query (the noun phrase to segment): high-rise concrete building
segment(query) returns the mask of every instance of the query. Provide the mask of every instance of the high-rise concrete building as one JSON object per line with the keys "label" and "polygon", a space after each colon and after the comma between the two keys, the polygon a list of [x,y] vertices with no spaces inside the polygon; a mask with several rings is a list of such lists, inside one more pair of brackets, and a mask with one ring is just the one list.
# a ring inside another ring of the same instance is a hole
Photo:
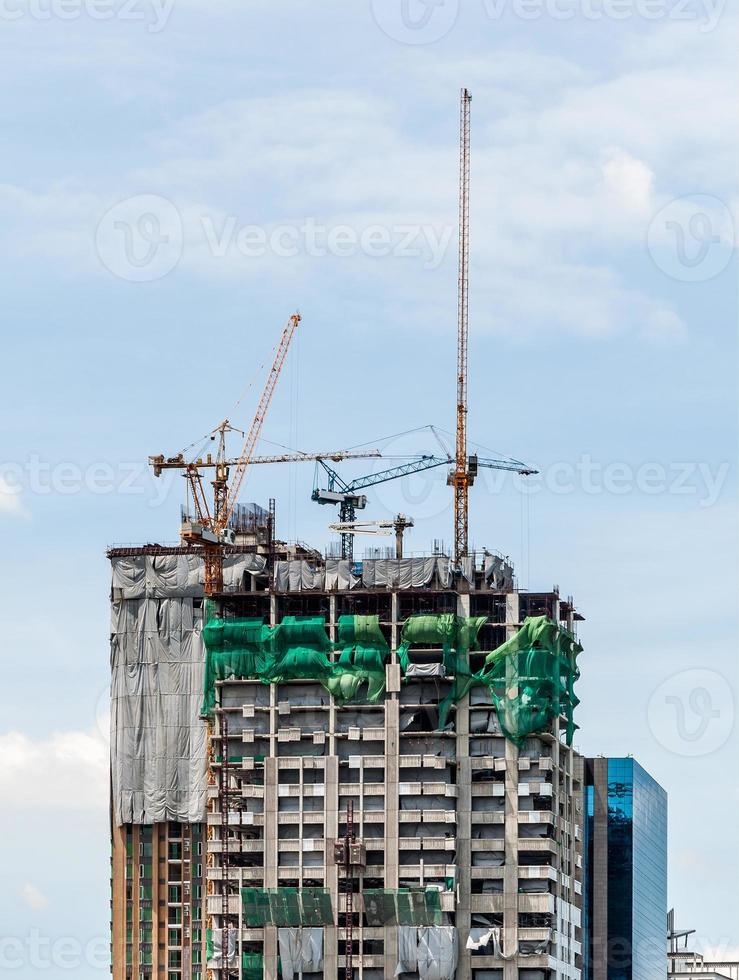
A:
{"label": "high-rise concrete building", "polygon": [[585,799],[584,842],[585,898],[583,913],[584,980],[664,980],[667,974],[667,793],[633,758],[596,758],[585,760]]}
{"label": "high-rise concrete building", "polygon": [[582,761],[572,749],[577,612],[557,591],[531,594],[517,590],[509,562],[490,553],[467,559],[458,570],[445,555],[352,563],[305,550],[276,549],[271,558],[255,543],[227,548],[223,593],[204,602],[202,562],[195,548],[112,549],[112,860],[113,980],[258,977],[295,976],[346,977],[347,951],[353,977],[371,980],[394,976],[467,980],[580,980],[582,933]]}

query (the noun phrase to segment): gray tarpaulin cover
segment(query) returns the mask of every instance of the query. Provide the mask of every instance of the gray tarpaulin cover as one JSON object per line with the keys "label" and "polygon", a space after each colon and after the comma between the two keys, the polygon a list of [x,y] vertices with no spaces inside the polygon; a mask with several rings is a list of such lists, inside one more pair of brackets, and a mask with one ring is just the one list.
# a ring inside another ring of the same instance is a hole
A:
{"label": "gray tarpaulin cover", "polygon": [[320,590],[324,588],[325,576],[324,568],[315,566],[304,560],[293,560],[289,561],[276,561],[275,566],[275,586],[278,591],[289,591]]}
{"label": "gray tarpaulin cover", "polygon": [[[111,611],[111,768],[114,817],[117,823],[198,822],[205,820],[206,772],[206,728],[198,713],[202,699],[204,653],[201,641],[201,609],[194,610],[193,598],[202,595],[202,562],[189,554],[113,558],[113,597]],[[242,579],[254,555],[227,556],[224,570],[226,582]]]}
{"label": "gray tarpaulin cover", "polygon": [[417,928],[413,926],[400,926],[398,929],[398,965],[396,969],[396,976],[402,973],[415,973],[417,970],[417,951],[418,943]]}
{"label": "gray tarpaulin cover", "polygon": [[275,586],[278,591],[296,591],[327,590],[347,590],[358,587],[360,580],[351,573],[352,564],[349,560],[326,558],[324,567],[316,566],[304,560],[279,561],[275,563]]}
{"label": "gray tarpaulin cover", "polygon": [[282,980],[290,980],[301,972],[314,973],[321,972],[323,968],[323,928],[278,928],[279,951]]}
{"label": "gray tarpaulin cover", "polygon": [[[155,598],[201,598],[204,593],[203,565],[200,556],[183,554],[165,555],[140,555],[112,558],[112,583],[115,598],[129,599],[146,597]],[[224,591],[239,590],[246,586],[245,575],[257,575],[264,571],[266,564],[264,557],[253,554],[227,555],[224,559]]]}
{"label": "gray tarpaulin cover", "polygon": [[374,559],[364,560],[362,564],[362,579],[364,586],[369,588],[384,587],[419,588],[428,586],[437,574],[441,587],[449,587],[451,580],[451,560],[443,555],[438,557],[395,559]]}
{"label": "gray tarpaulin cover", "polygon": [[421,980],[453,980],[458,960],[458,936],[456,928],[452,926],[412,927],[403,926],[398,928],[398,946],[399,958],[396,975],[407,972],[417,972]]}
{"label": "gray tarpaulin cover", "polygon": [[446,670],[443,664],[421,664],[409,663],[405,673],[405,677],[446,677]]}
{"label": "gray tarpaulin cover", "polygon": [[484,563],[484,572],[486,582],[489,588],[497,590],[510,591],[513,587],[513,569],[510,563],[498,556],[492,555],[486,555]]}

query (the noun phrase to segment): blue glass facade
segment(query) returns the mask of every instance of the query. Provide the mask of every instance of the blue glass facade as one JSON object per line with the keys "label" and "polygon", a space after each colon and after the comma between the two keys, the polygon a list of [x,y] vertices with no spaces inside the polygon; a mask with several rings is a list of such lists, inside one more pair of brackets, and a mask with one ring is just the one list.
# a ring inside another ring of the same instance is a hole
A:
{"label": "blue glass facade", "polygon": [[[667,794],[634,759],[605,759],[596,769],[589,763],[585,791],[584,836],[584,980],[664,980],[667,972],[666,950],[667,876]],[[605,971],[595,965],[593,936],[607,936]],[[597,922],[595,894],[606,887],[607,926]],[[605,830],[606,840],[598,840]]]}

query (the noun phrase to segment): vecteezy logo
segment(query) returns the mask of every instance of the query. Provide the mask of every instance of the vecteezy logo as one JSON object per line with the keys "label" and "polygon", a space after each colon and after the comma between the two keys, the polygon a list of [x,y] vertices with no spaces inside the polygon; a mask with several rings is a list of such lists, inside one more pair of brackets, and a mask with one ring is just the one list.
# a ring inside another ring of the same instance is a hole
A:
{"label": "vecteezy logo", "polygon": [[449,33],[455,25],[459,14],[460,0],[371,0],[371,9],[376,23],[387,36],[402,43],[417,45],[428,44],[437,41]]}
{"label": "vecteezy logo", "polygon": [[729,265],[735,242],[734,224],[730,211],[720,199],[710,195],[695,195],[676,199],[661,210],[652,221],[648,233],[648,247],[655,264],[667,275],[674,279],[689,282],[707,281],[719,275]]}
{"label": "vecteezy logo", "polygon": [[181,257],[183,246],[183,228],[180,214],[172,202],[160,196],[146,194],[126,199],[111,207],[103,216],[97,226],[95,239],[98,256],[105,267],[118,278],[133,282],[149,282],[162,278],[175,268]]}
{"label": "vecteezy logo", "polygon": [[701,669],[694,669],[681,672],[666,680],[654,693],[649,703],[648,712],[649,727],[657,740],[663,747],[676,754],[687,757],[705,756],[719,750],[729,739],[733,730],[735,714],[733,693],[726,679],[717,672]]}

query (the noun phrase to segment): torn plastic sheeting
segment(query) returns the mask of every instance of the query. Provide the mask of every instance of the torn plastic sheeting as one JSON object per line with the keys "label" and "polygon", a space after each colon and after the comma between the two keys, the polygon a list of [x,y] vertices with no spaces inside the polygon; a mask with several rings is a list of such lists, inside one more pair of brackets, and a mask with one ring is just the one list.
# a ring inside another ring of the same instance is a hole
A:
{"label": "torn plastic sheeting", "polygon": [[494,929],[491,927],[471,927],[466,944],[466,950],[477,951],[486,947],[493,942]]}
{"label": "torn plastic sheeting", "polygon": [[220,929],[206,930],[206,953],[207,965],[209,969],[219,968],[225,965],[234,969],[238,964],[238,957],[237,948],[238,930],[234,928],[227,928],[224,942],[224,930]]}
{"label": "torn plastic sheeting", "polygon": [[304,972],[311,973],[321,972],[323,968],[323,928],[279,928],[278,937],[281,972],[283,980],[291,980],[295,975],[299,975]]}
{"label": "torn plastic sheeting", "polygon": [[397,976],[405,972],[413,973],[417,972],[417,968],[418,960],[417,956],[418,948],[418,936],[416,927],[410,926],[398,926],[398,964],[395,972]]}
{"label": "torn plastic sheeting", "polygon": [[551,937],[550,932],[550,938],[543,940],[519,940],[519,954],[522,956],[527,956],[542,955],[547,953]]}
{"label": "torn plastic sheeting", "polygon": [[513,567],[509,562],[495,555],[486,555],[484,565],[484,574],[487,586],[497,591],[503,591],[507,592],[513,590]]}
{"label": "torn plastic sheeting", "polygon": [[417,966],[420,980],[453,980],[458,961],[458,936],[456,928],[452,926],[419,927],[418,933]]}

